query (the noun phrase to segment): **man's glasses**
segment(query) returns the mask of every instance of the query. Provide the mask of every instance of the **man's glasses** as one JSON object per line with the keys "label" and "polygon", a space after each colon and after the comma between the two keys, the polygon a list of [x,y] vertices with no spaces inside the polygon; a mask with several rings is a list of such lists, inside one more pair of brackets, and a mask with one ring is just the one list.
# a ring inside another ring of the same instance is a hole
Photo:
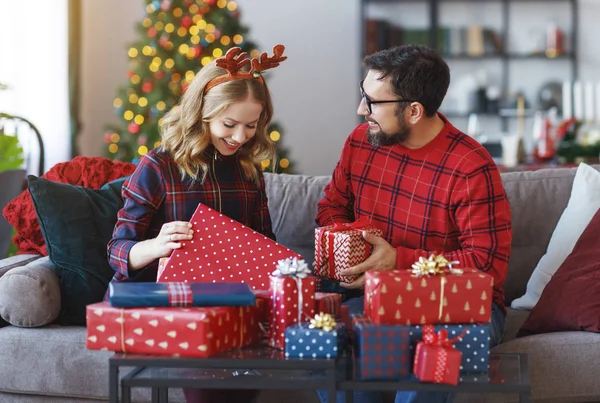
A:
{"label": "man's glasses", "polygon": [[372,105],[375,104],[386,103],[407,102],[411,103],[413,102],[417,102],[419,101],[401,100],[402,99],[394,100],[384,100],[374,101],[369,98],[365,93],[363,87],[364,79],[360,81],[360,92],[362,99],[365,103],[368,114],[372,114]]}

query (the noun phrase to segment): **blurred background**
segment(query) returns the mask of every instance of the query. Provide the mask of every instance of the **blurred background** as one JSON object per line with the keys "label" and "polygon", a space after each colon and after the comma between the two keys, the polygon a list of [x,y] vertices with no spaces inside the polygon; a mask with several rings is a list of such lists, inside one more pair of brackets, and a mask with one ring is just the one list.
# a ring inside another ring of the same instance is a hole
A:
{"label": "blurred background", "polygon": [[[134,162],[157,143],[156,123],[180,95],[196,70],[235,44],[269,53],[277,42],[286,45],[287,62],[267,74],[275,104],[275,124],[270,130],[272,139],[277,141],[280,156],[274,171],[316,175],[330,175],[347,136],[360,121],[356,113],[359,100],[358,83],[364,73],[361,67],[361,57],[379,49],[403,43],[422,43],[436,48],[450,64],[452,83],[441,110],[457,127],[481,141],[504,169],[528,169],[537,164],[567,165],[581,161],[598,161],[600,133],[600,54],[596,38],[600,36],[600,1],[596,0],[417,0],[307,0],[300,2],[269,0],[124,0],[66,0],[17,2],[0,0],[0,84],[0,112],[25,118],[39,130],[45,147],[44,169],[79,155],[99,155]],[[39,142],[23,128],[20,136],[28,171],[35,173],[39,168]],[[22,122],[6,119],[0,126],[5,133],[14,132]]]}

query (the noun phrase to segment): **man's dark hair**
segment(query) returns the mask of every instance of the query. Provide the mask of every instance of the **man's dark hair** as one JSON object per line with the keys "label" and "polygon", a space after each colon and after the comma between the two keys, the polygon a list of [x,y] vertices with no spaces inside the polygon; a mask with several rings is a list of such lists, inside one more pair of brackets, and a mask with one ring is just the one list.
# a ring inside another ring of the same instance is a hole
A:
{"label": "man's dark hair", "polygon": [[423,105],[426,117],[432,117],[438,110],[446,94],[450,81],[449,67],[439,54],[426,46],[418,45],[404,45],[380,51],[364,58],[363,63],[366,69],[381,72],[380,80],[389,76],[393,91],[401,99],[417,101]]}

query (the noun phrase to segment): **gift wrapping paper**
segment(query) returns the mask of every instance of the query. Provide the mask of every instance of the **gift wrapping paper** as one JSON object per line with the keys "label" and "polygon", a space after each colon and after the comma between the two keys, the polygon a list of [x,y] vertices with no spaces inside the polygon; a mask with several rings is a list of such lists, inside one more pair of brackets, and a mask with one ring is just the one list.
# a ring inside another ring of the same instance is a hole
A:
{"label": "gift wrapping paper", "polygon": [[459,373],[462,355],[460,351],[455,349],[452,344],[453,339],[448,339],[446,334],[442,334],[442,330],[439,334],[434,334],[431,330],[428,337],[417,343],[413,369],[414,373],[420,381],[444,384],[457,385],[459,380]]}
{"label": "gift wrapping paper", "polygon": [[316,305],[315,312],[318,313],[322,312],[331,314],[334,318],[341,319],[341,306],[342,298],[341,294],[335,293],[315,292],[315,303]]}
{"label": "gift wrapping paper", "polygon": [[493,283],[492,277],[475,269],[462,269],[463,274],[451,274],[445,275],[416,277],[410,270],[392,271],[369,271],[365,273],[365,316],[369,317],[375,324],[397,324],[406,325],[448,323],[470,323],[489,322],[491,318]]}
{"label": "gift wrapping paper", "polygon": [[372,252],[372,245],[365,241],[362,234],[363,230],[378,236],[383,236],[383,232],[368,225],[368,220],[361,220],[351,223],[338,223],[332,226],[320,227],[315,229],[315,248],[314,273],[318,276],[346,282],[352,282],[359,278],[359,275],[344,276],[339,272],[359,264],[366,260]]}
{"label": "gift wrapping paper", "polygon": [[253,289],[269,289],[269,277],[279,260],[295,257],[301,259],[300,255],[242,224],[200,203],[190,220],[194,232],[193,239],[181,242],[181,247],[175,250],[159,270],[158,282],[245,282]]}
{"label": "gift wrapping paper", "polygon": [[269,327],[269,346],[283,350],[285,346],[285,328],[304,321],[314,317],[315,311],[315,280],[312,276],[301,278],[270,276],[270,297],[271,311]]}
{"label": "gift wrapping paper", "polygon": [[123,308],[111,307],[106,301],[86,306],[87,332],[86,345],[88,349],[105,350],[133,353],[205,358],[221,352],[249,345],[258,340],[260,334],[258,326],[259,307],[218,307],[210,308],[202,307],[180,308]]}
{"label": "gift wrapping paper", "polygon": [[339,352],[343,350],[346,340],[346,326],[342,323],[336,323],[336,328],[329,331],[318,328],[310,329],[308,323],[303,323],[290,326],[285,331],[285,356],[289,358],[333,358],[337,357]]}
{"label": "gift wrapping paper", "polygon": [[109,303],[115,307],[176,307],[199,306],[256,306],[256,297],[248,285],[241,283],[218,283],[214,284],[204,283],[190,283],[180,282],[172,283],[122,282],[115,283],[111,282],[109,286]]}

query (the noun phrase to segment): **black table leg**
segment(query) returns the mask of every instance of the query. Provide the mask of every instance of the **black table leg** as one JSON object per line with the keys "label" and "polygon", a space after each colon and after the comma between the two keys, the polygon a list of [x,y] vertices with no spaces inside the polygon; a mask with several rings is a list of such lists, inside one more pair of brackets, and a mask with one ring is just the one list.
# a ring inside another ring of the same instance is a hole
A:
{"label": "black table leg", "polygon": [[122,403],[131,403],[131,387],[122,383],[121,386],[121,397]]}
{"label": "black table leg", "polygon": [[118,389],[119,373],[119,369],[118,365],[116,365],[109,361],[109,403],[119,403],[119,393]]}
{"label": "black table leg", "polygon": [[327,401],[329,403],[335,403],[336,399],[337,369],[335,366],[334,368],[326,371],[328,380],[327,395],[328,396]]}

